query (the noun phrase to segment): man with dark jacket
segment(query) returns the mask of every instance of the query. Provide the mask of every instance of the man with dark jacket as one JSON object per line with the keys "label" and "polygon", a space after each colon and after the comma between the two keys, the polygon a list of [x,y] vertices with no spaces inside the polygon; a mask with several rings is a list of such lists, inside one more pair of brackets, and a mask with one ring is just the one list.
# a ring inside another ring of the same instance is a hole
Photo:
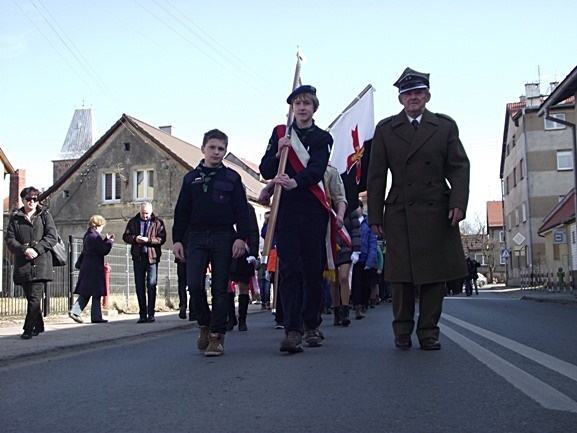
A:
{"label": "man with dark jacket", "polygon": [[[446,281],[467,276],[458,223],[465,218],[469,195],[470,163],[460,139],[456,122],[446,115],[433,113],[425,108],[431,97],[429,89],[429,75],[407,68],[394,84],[399,90],[398,100],[405,107],[401,112],[378,123],[374,134],[367,183],[369,224],[375,233],[387,241],[387,257],[385,265],[385,280],[391,282],[394,319],[393,324],[396,347],[407,350],[412,346],[411,337],[414,328],[415,292],[419,285],[419,315],[416,332],[421,348],[425,350],[440,350],[438,321],[441,315]],[[392,177],[390,190],[385,200],[388,170]]]}
{"label": "man with dark jacket", "polygon": [[136,291],[139,307],[139,313],[140,317],[137,323],[154,322],[158,264],[161,256],[161,246],[166,242],[166,231],[164,222],[153,214],[152,204],[148,202],[143,202],[139,213],[129,220],[123,235],[124,242],[131,245],[131,253],[133,264]]}

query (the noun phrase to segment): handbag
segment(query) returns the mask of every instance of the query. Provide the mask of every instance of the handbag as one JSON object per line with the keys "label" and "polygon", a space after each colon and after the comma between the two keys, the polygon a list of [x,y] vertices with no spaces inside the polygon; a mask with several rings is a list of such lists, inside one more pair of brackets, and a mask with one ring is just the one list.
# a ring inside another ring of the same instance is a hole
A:
{"label": "handbag", "polygon": [[67,250],[65,245],[59,235],[58,240],[56,244],[51,248],[53,266],[62,266],[66,265],[67,257]]}
{"label": "handbag", "polygon": [[[52,264],[57,267],[61,266],[65,266],[67,261],[67,249],[64,243],[59,235],[57,235],[57,243],[51,248],[52,260]],[[41,215],[44,228],[46,227],[46,219],[44,211]]]}
{"label": "handbag", "polygon": [[81,266],[81,264],[83,260],[84,256],[83,252],[81,252],[81,253],[78,257],[75,263],[75,268],[79,270]]}

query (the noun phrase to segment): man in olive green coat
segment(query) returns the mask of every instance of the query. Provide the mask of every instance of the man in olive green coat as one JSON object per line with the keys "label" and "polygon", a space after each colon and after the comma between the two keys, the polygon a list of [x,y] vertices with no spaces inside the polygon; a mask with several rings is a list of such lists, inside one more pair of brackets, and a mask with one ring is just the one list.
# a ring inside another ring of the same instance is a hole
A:
{"label": "man in olive green coat", "polygon": [[[367,183],[369,224],[375,233],[383,236],[387,243],[387,258],[385,266],[385,280],[391,283],[393,302],[395,345],[402,350],[412,347],[411,335],[414,329],[415,293],[419,289],[419,316],[416,332],[421,348],[427,350],[440,350],[438,322],[441,314],[446,282],[467,276],[458,223],[465,218],[469,192],[470,164],[460,139],[455,121],[446,115],[433,113],[424,108],[430,99],[429,75],[407,68],[394,85],[399,89],[399,101],[404,107],[403,112],[380,121],[374,132]],[[392,176],[390,190],[385,200],[388,170]]]}

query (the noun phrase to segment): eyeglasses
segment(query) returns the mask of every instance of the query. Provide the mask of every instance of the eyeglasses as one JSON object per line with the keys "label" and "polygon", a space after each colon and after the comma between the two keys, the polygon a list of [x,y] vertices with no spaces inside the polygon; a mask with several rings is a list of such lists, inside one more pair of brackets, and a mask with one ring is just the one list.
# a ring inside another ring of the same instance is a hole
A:
{"label": "eyeglasses", "polygon": [[26,196],[25,195],[24,200],[28,202],[30,201],[34,202],[38,202],[38,197],[36,196]]}

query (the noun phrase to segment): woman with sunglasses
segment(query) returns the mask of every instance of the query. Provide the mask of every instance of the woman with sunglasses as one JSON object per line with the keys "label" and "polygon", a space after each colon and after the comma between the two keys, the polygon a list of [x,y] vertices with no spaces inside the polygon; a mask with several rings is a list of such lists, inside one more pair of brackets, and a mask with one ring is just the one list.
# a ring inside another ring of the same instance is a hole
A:
{"label": "woman with sunglasses", "polygon": [[41,308],[41,302],[45,283],[53,279],[53,272],[51,248],[57,243],[57,231],[52,216],[38,204],[38,196],[40,191],[31,186],[23,189],[20,194],[23,204],[21,208],[13,211],[6,232],[6,243],[9,250],[15,257],[13,276],[14,283],[23,287],[28,303],[26,316],[23,329],[22,339],[30,339],[45,331]]}

